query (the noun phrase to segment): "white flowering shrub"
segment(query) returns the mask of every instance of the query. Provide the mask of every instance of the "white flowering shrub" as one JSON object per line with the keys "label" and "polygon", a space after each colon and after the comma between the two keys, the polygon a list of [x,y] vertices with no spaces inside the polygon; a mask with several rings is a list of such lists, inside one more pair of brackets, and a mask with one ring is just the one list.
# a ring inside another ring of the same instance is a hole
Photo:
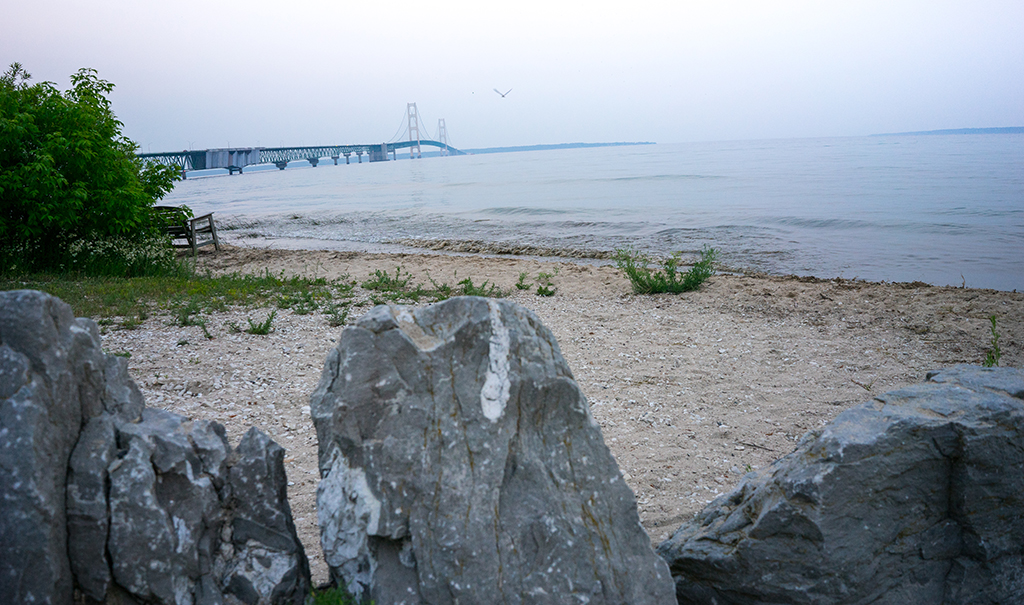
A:
{"label": "white flowering shrub", "polygon": [[166,237],[156,236],[137,240],[114,238],[102,240],[76,240],[69,245],[63,266],[64,271],[98,275],[129,277],[178,274],[188,270],[187,265],[178,259],[175,249],[171,247]]}

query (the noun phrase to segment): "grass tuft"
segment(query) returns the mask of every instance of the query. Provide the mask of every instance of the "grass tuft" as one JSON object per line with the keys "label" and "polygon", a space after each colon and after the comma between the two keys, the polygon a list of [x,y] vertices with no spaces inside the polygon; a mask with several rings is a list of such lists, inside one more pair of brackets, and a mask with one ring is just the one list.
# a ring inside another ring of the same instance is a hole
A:
{"label": "grass tuft", "polygon": [[446,282],[442,283],[438,283],[428,272],[428,278],[434,288],[433,295],[435,301],[443,301],[455,295],[455,291],[453,287]]}
{"label": "grass tuft", "polygon": [[345,301],[341,303],[329,305],[324,309],[324,315],[327,317],[328,323],[331,327],[338,327],[346,324],[350,311],[350,301]]}
{"label": "grass tuft", "polygon": [[303,301],[307,291],[314,301],[330,298],[335,291],[340,296],[351,296],[352,285],[341,281],[330,283],[321,278],[292,277],[288,278],[265,271],[261,274],[231,274],[218,276],[195,274],[185,276],[101,277],[61,274],[35,274],[4,278],[0,277],[0,290],[21,289],[33,289],[47,292],[69,303],[77,316],[94,317],[148,317],[150,306],[159,309],[170,309],[175,323],[191,321],[191,316],[204,312],[222,311],[231,306],[255,307],[277,299]]}
{"label": "grass tuft", "polygon": [[411,276],[407,273],[402,277],[402,267],[396,267],[394,278],[385,271],[378,269],[366,280],[360,285],[365,289],[381,292],[388,292],[401,293],[405,291],[408,285],[411,280]]}
{"label": "grass tuft", "polygon": [[307,605],[361,605],[359,601],[348,593],[343,587],[329,587],[331,588],[318,589],[314,590],[307,601]]}
{"label": "grass tuft", "polygon": [[504,296],[504,292],[494,284],[490,284],[486,280],[478,286],[474,285],[471,278],[467,278],[457,283],[461,288],[460,295],[467,296],[495,297],[500,298]]}
{"label": "grass tuft", "polygon": [[272,323],[276,315],[276,310],[272,310],[264,322],[258,323],[253,322],[251,318],[246,317],[250,327],[244,331],[247,333],[257,335],[268,335],[272,330]]}
{"label": "grass tuft", "polygon": [[557,267],[553,273],[543,272],[539,272],[537,278],[537,287],[536,294],[539,296],[550,297],[555,295],[557,289],[553,283],[553,279],[558,273]]}
{"label": "grass tuft", "polygon": [[202,310],[199,301],[194,298],[189,300],[185,303],[179,302],[173,312],[174,324],[181,327],[193,326],[202,324],[202,319],[197,316]]}
{"label": "grass tuft", "polygon": [[439,282],[428,274],[428,279],[434,289],[428,289],[423,284],[411,285],[411,277],[408,273],[402,274],[402,268],[397,266],[394,276],[378,269],[361,284],[364,289],[371,290],[370,301],[375,305],[401,301],[420,302],[423,298],[430,302],[437,302],[456,296],[469,296],[502,297],[506,294],[496,285],[485,280],[481,285],[474,284],[472,278],[465,278],[453,286],[446,282]]}
{"label": "grass tuft", "polygon": [[305,290],[294,293],[283,294],[277,297],[276,304],[279,309],[291,309],[294,314],[301,315],[307,315],[315,311],[319,308],[319,304],[313,292],[309,290]]}
{"label": "grass tuft", "polygon": [[675,253],[663,262],[661,270],[651,269],[652,260],[646,255],[631,248],[617,249],[613,257],[618,268],[624,272],[631,283],[634,294],[677,293],[695,291],[709,278],[714,274],[714,263],[718,252],[712,247],[705,247],[701,254],[701,258],[686,272],[679,272],[681,253]]}
{"label": "grass tuft", "polygon": [[983,367],[991,367],[998,366],[1001,356],[1001,351],[999,345],[1000,335],[997,330],[997,316],[992,314],[989,318],[991,325],[991,349],[987,352],[985,361],[982,363]]}

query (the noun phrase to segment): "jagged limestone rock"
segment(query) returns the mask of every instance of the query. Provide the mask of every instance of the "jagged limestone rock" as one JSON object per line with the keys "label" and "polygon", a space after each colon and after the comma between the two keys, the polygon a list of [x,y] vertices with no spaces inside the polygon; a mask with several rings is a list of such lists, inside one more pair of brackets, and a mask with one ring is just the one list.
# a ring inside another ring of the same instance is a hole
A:
{"label": "jagged limestone rock", "polygon": [[[66,603],[71,600],[73,582],[68,556],[65,483],[68,464],[84,420],[103,411],[105,357],[100,348],[96,325],[88,320],[74,318],[70,308],[60,300],[40,292],[24,290],[0,292],[0,412],[0,491],[3,495],[0,517],[0,602]],[[122,392],[125,385],[119,385],[112,390]]]}
{"label": "jagged limestone rock", "polygon": [[82,592],[94,600],[102,601],[107,592],[111,582],[110,562],[107,556],[107,541],[110,523],[108,507],[108,467],[115,461],[117,453],[116,434],[112,416],[104,414],[91,419],[86,425],[73,452],[68,469],[66,506],[68,529],[68,555],[75,580]]}
{"label": "jagged limestone rock", "polygon": [[736,489],[714,501],[658,548],[673,570],[679,603],[1024,603],[1024,374],[1020,370],[959,366],[930,374],[926,383],[887,393],[843,413],[823,429],[806,435],[795,452],[760,471],[746,475]]}
{"label": "jagged limestone rock", "polygon": [[287,480],[284,467],[284,449],[253,427],[243,437],[237,449],[238,460],[230,468],[230,489],[232,505],[232,539],[234,554],[227,566],[224,582],[228,589],[244,601],[243,595],[259,594],[269,597],[270,602],[302,605],[310,587],[310,575],[307,558],[297,536],[287,498]]}
{"label": "jagged limestone rock", "polygon": [[309,591],[308,564],[291,521],[282,448],[254,428],[245,436],[237,452],[232,452],[221,425],[206,421],[193,422],[169,412],[145,408],[142,394],[128,374],[126,360],[102,353],[96,324],[86,319],[75,319],[66,303],[37,291],[0,292],[0,494],[0,602],[71,603],[73,588],[95,601],[212,605],[223,603],[302,604]]}
{"label": "jagged limestone rock", "polygon": [[310,404],[319,439],[322,481],[318,490],[318,511],[325,556],[334,578],[356,594],[383,603],[663,603],[672,601],[672,585],[665,563],[656,556],[640,523],[633,493],[626,486],[554,338],[532,313],[510,302],[464,296],[420,309],[378,306],[345,331],[330,356]]}
{"label": "jagged limestone rock", "polygon": [[115,582],[136,598],[161,604],[216,603],[229,595],[244,603],[302,604],[311,589],[308,561],[296,534],[287,497],[287,480],[284,467],[284,450],[263,433],[251,428],[233,453],[227,442],[223,426],[206,421],[192,423],[175,414],[146,408],[141,423],[117,425],[120,457],[108,467],[110,489],[108,499],[111,517],[108,545]]}
{"label": "jagged limestone rock", "polygon": [[184,418],[165,411],[146,409],[141,423],[118,426],[118,438],[121,451],[128,450],[109,467],[109,505],[111,520],[108,544],[115,581],[137,597],[162,604],[190,603],[198,581],[203,573],[210,573],[213,565],[212,554],[201,547],[218,538],[223,517],[220,500],[212,481],[205,472],[188,438],[188,425]]}

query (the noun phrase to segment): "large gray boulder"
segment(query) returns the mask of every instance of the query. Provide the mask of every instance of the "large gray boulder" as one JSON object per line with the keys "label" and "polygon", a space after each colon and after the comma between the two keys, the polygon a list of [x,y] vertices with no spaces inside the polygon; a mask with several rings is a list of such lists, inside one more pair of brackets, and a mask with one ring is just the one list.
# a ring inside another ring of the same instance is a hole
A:
{"label": "large gray boulder", "polygon": [[222,580],[225,590],[248,604],[263,599],[267,602],[302,605],[310,589],[310,573],[307,559],[296,532],[287,498],[287,480],[284,467],[285,450],[258,429],[251,428],[243,437],[237,449],[237,460],[229,469],[230,502],[231,556],[226,558]]}
{"label": "large gray boulder", "polygon": [[132,422],[142,410],[142,394],[124,371],[123,359],[109,357],[102,352],[96,325],[87,319],[75,319],[68,304],[41,292],[23,290],[0,292],[0,492],[3,496],[0,514],[0,602],[66,603],[71,600],[73,584],[68,552],[65,506],[67,468],[84,422],[91,417],[106,412]]}
{"label": "large gray boulder", "polygon": [[671,565],[679,603],[1024,603],[1024,374],[1020,370],[959,366],[927,375],[927,382],[883,395],[843,413],[823,429],[806,435],[795,451],[760,472],[748,474],[735,490],[716,499],[693,521],[682,526],[657,550]]}
{"label": "large gray boulder", "polygon": [[[117,425],[117,459],[105,469],[109,489],[107,499],[110,518],[106,549],[110,556],[111,575],[106,585],[92,580],[105,578],[102,559],[97,556],[88,560],[72,558],[78,584],[85,593],[98,600],[113,590],[126,592],[141,601],[170,605],[220,603],[227,595],[247,604],[302,604],[310,589],[308,562],[295,531],[288,502],[283,449],[263,433],[250,428],[235,451],[230,448],[222,425],[207,421],[190,422],[174,413],[146,408],[141,423]],[[87,490],[69,483],[69,492],[83,493]]]}
{"label": "large gray boulder", "polygon": [[464,296],[417,310],[379,305],[342,333],[339,344],[330,354],[310,404],[319,439],[321,480],[317,499],[323,548],[333,577],[352,593],[379,603],[665,603],[674,600],[666,563],[656,556],[640,523],[633,494],[624,482],[553,336],[532,313],[510,302]]}
{"label": "large gray boulder", "polygon": [[[193,427],[182,417],[165,411],[146,409],[141,423],[118,426],[118,457],[108,468],[110,527],[107,543],[114,581],[133,595],[146,601],[169,604],[190,603],[202,576],[212,573],[223,515],[220,500],[211,476],[203,467],[189,439],[189,433],[195,430],[211,429],[210,425]],[[229,451],[225,438],[222,447]]]}
{"label": "large gray boulder", "polygon": [[292,523],[281,447],[253,428],[234,451],[229,447],[223,426],[209,421],[193,422],[169,412],[145,408],[141,393],[129,376],[125,359],[102,353],[95,323],[73,317],[69,306],[42,292],[0,292],[0,494],[0,603],[71,603],[74,589],[93,601],[211,605],[230,602],[302,604],[309,591],[309,567]]}

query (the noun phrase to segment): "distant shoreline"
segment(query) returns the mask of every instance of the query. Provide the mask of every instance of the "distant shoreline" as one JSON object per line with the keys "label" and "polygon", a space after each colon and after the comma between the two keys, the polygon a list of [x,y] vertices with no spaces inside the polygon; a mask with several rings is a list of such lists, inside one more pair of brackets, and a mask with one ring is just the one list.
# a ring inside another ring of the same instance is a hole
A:
{"label": "distant shoreline", "polygon": [[915,136],[938,135],[965,135],[988,134],[1024,134],[1024,127],[996,127],[992,128],[971,128],[949,129],[892,133],[884,133],[869,135],[874,137],[883,136]]}
{"label": "distant shoreline", "polygon": [[470,154],[483,154],[528,151],[537,151],[571,149],[584,148],[609,147],[644,145],[653,145],[657,143],[644,141],[642,142],[620,142],[598,143],[585,143],[579,142],[571,143],[549,144],[481,148],[471,149],[462,149],[461,151]]}

